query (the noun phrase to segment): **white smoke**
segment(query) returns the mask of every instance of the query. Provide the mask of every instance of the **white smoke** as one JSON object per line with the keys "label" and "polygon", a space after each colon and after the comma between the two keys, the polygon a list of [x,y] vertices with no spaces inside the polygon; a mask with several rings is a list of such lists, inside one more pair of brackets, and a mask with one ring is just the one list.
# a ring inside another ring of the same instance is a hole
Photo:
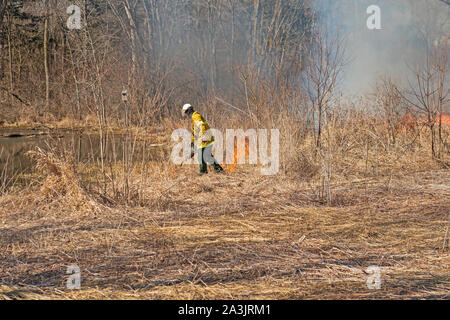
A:
{"label": "white smoke", "polygon": [[[350,61],[346,69],[342,89],[345,94],[362,94],[372,90],[378,76],[389,76],[400,82],[405,82],[410,70],[417,64],[422,63],[426,48],[433,46],[436,41],[448,41],[450,34],[450,6],[438,0],[316,0],[316,5],[327,25],[327,30],[337,30],[347,38],[347,51]],[[367,26],[367,20],[370,16],[367,12],[367,8],[372,5],[377,5],[381,10],[381,30],[370,30]]]}

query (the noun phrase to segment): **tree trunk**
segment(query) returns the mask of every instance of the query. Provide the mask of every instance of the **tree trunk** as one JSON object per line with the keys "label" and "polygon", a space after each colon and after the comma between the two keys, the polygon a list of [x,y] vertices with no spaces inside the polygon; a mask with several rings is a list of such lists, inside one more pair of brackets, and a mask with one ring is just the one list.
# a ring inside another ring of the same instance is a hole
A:
{"label": "tree trunk", "polygon": [[[12,58],[13,60],[12,52],[12,30],[11,17],[8,17],[8,32],[7,36],[8,44],[9,70],[9,76],[10,88],[10,92],[13,92],[14,88],[13,70],[12,65]],[[9,98],[11,99],[10,101],[12,104],[12,97]]]}
{"label": "tree trunk", "polygon": [[44,37],[43,41],[44,59],[45,80],[46,91],[45,94],[45,105],[47,112],[49,109],[49,77],[48,58],[48,54],[47,50],[48,50],[47,46],[48,38],[48,15],[46,14],[44,22]]}
{"label": "tree trunk", "polygon": [[2,30],[3,19],[6,11],[7,4],[7,0],[1,0],[0,3],[0,30]]}
{"label": "tree trunk", "polygon": [[132,13],[132,9],[128,0],[126,0],[124,4],[125,11],[129,21],[130,30],[131,46],[131,65],[130,70],[128,76],[128,86],[130,90],[131,94],[130,101],[132,105],[136,102],[136,94],[135,81],[137,64],[136,45],[136,25]]}

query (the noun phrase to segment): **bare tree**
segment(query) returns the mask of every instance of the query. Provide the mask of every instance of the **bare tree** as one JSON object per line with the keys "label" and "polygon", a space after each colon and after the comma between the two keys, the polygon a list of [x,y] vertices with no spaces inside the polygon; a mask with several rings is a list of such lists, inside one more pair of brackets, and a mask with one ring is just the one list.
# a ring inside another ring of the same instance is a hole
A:
{"label": "bare tree", "polygon": [[333,155],[335,147],[331,141],[330,122],[330,109],[335,101],[335,93],[338,88],[339,82],[345,63],[345,54],[344,41],[338,34],[334,34],[327,32],[326,28],[322,28],[316,27],[313,33],[313,37],[309,47],[304,75],[304,92],[308,96],[310,104],[310,114],[312,118],[313,130],[315,138],[314,148],[313,153],[315,157],[319,156],[319,160],[321,167],[321,189],[319,192],[320,197],[326,200],[327,204],[331,205],[333,199],[331,188]]}
{"label": "bare tree", "polygon": [[401,97],[397,91],[398,86],[392,78],[383,78],[379,84],[376,89],[376,97],[374,97],[380,101],[378,105],[381,109],[383,113],[384,120],[387,124],[388,128],[388,131],[392,144],[395,145],[397,141],[397,133],[400,125],[401,127],[402,118],[405,114],[406,109],[405,108]]}
{"label": "bare tree", "polygon": [[[156,108],[151,118],[156,119],[163,113],[173,112],[169,105],[176,105],[187,100],[197,103],[218,91],[228,101],[235,102],[245,97],[245,93],[239,82],[240,71],[247,69],[261,81],[270,81],[278,85],[298,86],[300,73],[304,70],[307,41],[311,37],[310,26],[313,19],[307,5],[312,0],[242,0],[191,0],[158,1],[154,0],[109,0],[105,1],[83,0],[34,1],[28,0],[0,0],[0,18],[3,33],[1,51],[7,77],[0,78],[0,85],[34,105],[46,105],[48,112],[58,117],[71,115],[78,120],[95,111],[94,102],[101,101],[99,92],[93,93],[94,75],[97,71],[96,64],[107,66],[100,74],[106,106],[111,103],[110,114],[123,120],[116,94],[127,84],[130,95],[130,114],[143,113],[145,108]],[[67,7],[73,4],[81,9],[83,29],[79,30],[66,29]],[[170,95],[170,102],[162,100],[155,104],[147,101],[153,101],[153,96],[165,97]],[[48,110],[51,105],[58,105],[58,109]],[[92,51],[96,52],[97,62],[93,58]],[[88,29],[92,41],[86,35]],[[130,123],[134,124],[135,119],[130,118]],[[115,48],[108,52],[107,47]]]}
{"label": "bare tree", "polygon": [[0,3],[0,30],[2,30],[2,26],[3,22],[7,7],[8,1],[9,0],[1,0]]}
{"label": "bare tree", "polygon": [[43,38],[43,62],[45,74],[45,101],[46,111],[49,111],[49,98],[50,100],[49,91],[50,91],[49,84],[49,80],[50,74],[49,76],[48,55],[48,32],[49,14],[48,5],[46,1],[44,3],[44,12],[45,10],[44,17]]}
{"label": "bare tree", "polygon": [[[424,66],[413,71],[414,75],[414,81],[410,81],[408,89],[402,90],[397,89],[397,94],[398,92],[407,104],[424,116],[426,126],[429,128],[431,143],[431,153],[433,158],[439,158],[441,150],[440,146],[443,142],[442,135],[442,123],[443,107],[449,103],[449,87],[448,74],[449,70],[448,45],[446,41],[435,46],[434,49],[427,50],[425,60]],[[436,124],[438,128],[438,141],[436,135]]]}
{"label": "bare tree", "polygon": [[312,42],[307,60],[307,65],[304,82],[304,90],[308,95],[311,103],[313,119],[315,119],[314,124],[317,129],[315,137],[316,143],[316,147],[320,149],[321,143],[321,138],[324,112],[326,112],[332,100],[334,92],[338,84],[339,77],[342,73],[345,62],[345,50],[343,44],[343,40],[338,36],[330,36],[323,30],[316,30],[314,33],[314,42]]}

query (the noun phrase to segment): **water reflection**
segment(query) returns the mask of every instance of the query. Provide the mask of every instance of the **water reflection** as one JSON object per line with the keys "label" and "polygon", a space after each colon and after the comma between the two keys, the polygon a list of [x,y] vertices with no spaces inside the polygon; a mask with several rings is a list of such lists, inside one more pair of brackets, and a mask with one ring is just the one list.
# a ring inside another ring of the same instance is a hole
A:
{"label": "water reflection", "polygon": [[[99,134],[88,134],[84,133],[64,131],[48,133],[31,130],[8,130],[2,129],[0,132],[0,177],[5,176],[9,177],[15,174],[29,173],[33,171],[33,161],[25,153],[38,147],[44,150],[52,149],[58,152],[68,152],[72,153],[74,160],[78,162],[88,163],[93,162],[98,163],[101,157],[100,138]],[[134,154],[132,161],[156,161],[168,156],[168,151],[163,148],[148,148],[150,142],[140,139],[135,142],[132,136],[128,141],[128,150]],[[127,143],[125,135],[117,134],[110,134],[105,136],[102,140],[104,147],[104,157],[105,161],[116,162],[121,162],[124,158],[124,150]]]}

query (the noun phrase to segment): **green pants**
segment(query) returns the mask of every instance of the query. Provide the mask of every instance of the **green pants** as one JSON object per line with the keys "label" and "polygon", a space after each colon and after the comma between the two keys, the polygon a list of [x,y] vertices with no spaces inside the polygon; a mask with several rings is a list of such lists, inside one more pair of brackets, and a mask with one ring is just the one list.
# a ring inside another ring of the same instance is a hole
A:
{"label": "green pants", "polygon": [[212,145],[209,146],[204,148],[198,149],[198,158],[200,169],[200,173],[203,174],[208,172],[207,169],[207,164],[209,164],[213,166],[213,167],[216,172],[221,172],[225,171],[223,169],[213,156],[212,153]]}

